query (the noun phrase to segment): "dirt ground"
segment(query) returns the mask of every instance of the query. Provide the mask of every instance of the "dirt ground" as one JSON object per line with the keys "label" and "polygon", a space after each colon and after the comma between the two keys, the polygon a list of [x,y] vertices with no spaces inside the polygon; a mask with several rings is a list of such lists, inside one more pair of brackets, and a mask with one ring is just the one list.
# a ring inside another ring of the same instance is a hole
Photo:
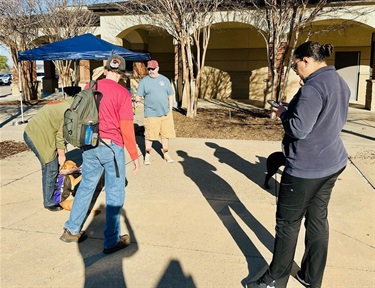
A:
{"label": "dirt ground", "polygon": [[[239,109],[198,109],[196,118],[189,118],[184,115],[184,111],[174,111],[174,119],[176,134],[177,137],[192,138],[222,139],[252,140],[269,141],[281,141],[283,134],[283,128],[279,119],[270,119],[270,111]],[[28,150],[28,147],[22,142],[8,141],[2,141],[0,144],[0,159]],[[14,105],[19,105],[18,101],[15,102]],[[44,103],[37,103],[40,105],[46,104]],[[13,103],[7,103],[8,106]]]}
{"label": "dirt ground", "polygon": [[251,140],[270,141],[278,141],[282,139],[283,133],[283,128],[280,120],[276,119],[270,119],[270,111],[239,109],[198,109],[196,118],[189,118],[176,111],[174,113],[175,128],[177,137],[194,138],[221,139]]}

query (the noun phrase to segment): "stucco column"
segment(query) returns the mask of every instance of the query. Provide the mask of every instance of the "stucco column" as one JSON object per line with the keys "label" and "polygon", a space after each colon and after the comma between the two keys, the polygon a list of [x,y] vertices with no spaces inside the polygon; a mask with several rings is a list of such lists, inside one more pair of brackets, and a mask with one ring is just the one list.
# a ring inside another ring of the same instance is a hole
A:
{"label": "stucco column", "polygon": [[365,105],[365,109],[372,111],[375,111],[375,100],[373,96],[375,89],[375,80],[371,79],[366,80],[367,83],[366,88],[366,94]]}

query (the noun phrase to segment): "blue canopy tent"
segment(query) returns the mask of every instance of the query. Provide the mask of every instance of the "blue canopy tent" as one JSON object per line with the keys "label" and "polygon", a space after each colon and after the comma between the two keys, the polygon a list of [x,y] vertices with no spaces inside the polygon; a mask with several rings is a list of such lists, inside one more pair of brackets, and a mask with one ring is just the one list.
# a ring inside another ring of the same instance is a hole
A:
{"label": "blue canopy tent", "polygon": [[86,60],[84,59],[102,60],[107,59],[110,55],[115,54],[122,56],[125,60],[132,61],[145,61],[151,58],[149,53],[134,52],[122,47],[112,44],[97,37],[89,33],[60,41],[59,41],[36,48],[24,51],[18,53],[18,61],[29,60]]}
{"label": "blue canopy tent", "polygon": [[[103,40],[89,33],[86,34],[63,40],[32,49],[23,51],[18,53],[18,62],[28,60],[34,61],[37,60],[49,61],[54,60],[104,60],[109,58],[113,54],[118,54],[128,61],[146,61],[151,59],[150,54],[148,53],[134,52],[122,47],[113,44]],[[22,95],[21,93],[21,109],[22,119],[21,123],[26,123],[23,118]],[[19,84],[20,90],[21,92],[21,84]],[[16,126],[18,123],[14,123]]]}

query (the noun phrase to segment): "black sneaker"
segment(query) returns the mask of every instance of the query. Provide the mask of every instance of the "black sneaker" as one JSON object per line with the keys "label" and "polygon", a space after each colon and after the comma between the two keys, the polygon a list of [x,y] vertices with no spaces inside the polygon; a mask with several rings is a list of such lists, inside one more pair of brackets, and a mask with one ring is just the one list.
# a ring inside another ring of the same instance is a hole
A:
{"label": "black sneaker", "polygon": [[246,284],[245,283],[245,288],[275,288],[276,286],[275,281],[273,281],[269,284],[266,284],[261,277],[260,279],[259,279],[255,281],[250,282]]}
{"label": "black sneaker", "polygon": [[302,274],[301,270],[299,270],[296,275],[296,278],[300,283],[306,287],[310,287],[310,284],[305,281],[304,278],[303,276],[302,278]]}
{"label": "black sneaker", "polygon": [[63,210],[63,208],[58,204],[56,204],[52,206],[46,206],[44,207],[50,211],[54,212]]}
{"label": "black sneaker", "polygon": [[122,249],[126,248],[130,243],[130,236],[126,234],[120,236],[120,240],[113,246],[109,248],[105,248],[103,251],[104,254],[110,254]]}
{"label": "black sneaker", "polygon": [[87,239],[87,236],[84,231],[79,232],[81,233],[76,234],[72,234],[68,229],[64,228],[64,231],[60,239],[61,240],[64,242],[70,243],[73,242],[79,243]]}

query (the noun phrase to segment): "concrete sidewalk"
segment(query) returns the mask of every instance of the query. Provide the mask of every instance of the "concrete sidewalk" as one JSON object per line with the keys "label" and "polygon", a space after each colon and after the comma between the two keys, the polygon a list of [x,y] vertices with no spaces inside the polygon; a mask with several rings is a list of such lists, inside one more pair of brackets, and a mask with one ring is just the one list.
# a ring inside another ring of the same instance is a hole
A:
{"label": "concrete sidewalk", "polygon": [[[276,205],[274,181],[269,191],[262,188],[264,178],[266,157],[272,152],[280,150],[280,142],[176,138],[171,141],[171,153],[176,163],[169,164],[162,160],[161,155],[153,152],[151,166],[142,166],[138,175],[132,175],[130,164],[127,173],[129,183],[123,210],[122,231],[131,235],[133,243],[125,250],[106,256],[102,252],[103,230],[105,218],[105,191],[99,195],[95,208],[103,211],[98,216],[89,215],[84,227],[90,238],[80,244],[68,244],[59,240],[63,226],[69,215],[68,211],[51,213],[42,206],[40,165],[32,152],[26,152],[1,160],[1,287],[215,287],[241,287],[243,282],[263,272],[272,257]],[[351,159],[336,185],[331,199],[329,216],[330,224],[330,244],[328,261],[322,287],[375,287],[375,192],[374,187],[375,141],[375,113],[357,109],[350,108],[350,117],[341,134]],[[1,111],[0,126],[1,140],[11,140],[22,141],[23,125],[12,126],[12,122],[21,120],[16,110],[9,108]],[[297,271],[303,252],[303,229],[302,227],[295,258],[296,264],[292,272]],[[302,287],[292,276],[287,287]],[[25,113],[28,118],[37,112],[37,108],[31,107]],[[77,158],[78,150],[71,150],[70,157]],[[138,145],[143,146],[143,138],[138,138]]]}

